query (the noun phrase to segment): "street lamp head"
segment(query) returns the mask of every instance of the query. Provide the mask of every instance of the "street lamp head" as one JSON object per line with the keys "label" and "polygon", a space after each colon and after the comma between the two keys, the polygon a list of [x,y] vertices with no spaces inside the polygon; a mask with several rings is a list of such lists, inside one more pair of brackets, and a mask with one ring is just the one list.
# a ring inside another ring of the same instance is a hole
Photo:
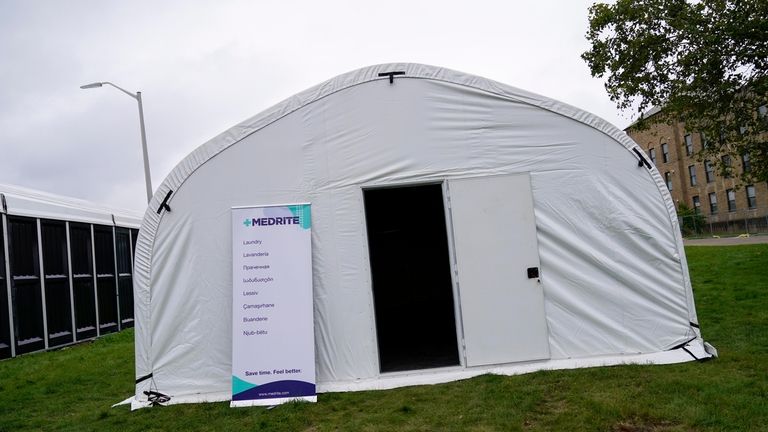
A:
{"label": "street lamp head", "polygon": [[103,83],[99,82],[94,82],[96,83],[92,83],[80,86],[81,89],[88,89],[93,88],[102,87]]}

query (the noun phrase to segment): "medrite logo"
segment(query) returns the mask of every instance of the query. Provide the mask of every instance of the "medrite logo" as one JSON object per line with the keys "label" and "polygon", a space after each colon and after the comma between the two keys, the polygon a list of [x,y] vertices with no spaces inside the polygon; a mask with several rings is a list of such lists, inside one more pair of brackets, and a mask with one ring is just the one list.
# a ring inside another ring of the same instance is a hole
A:
{"label": "medrite logo", "polygon": [[300,216],[290,216],[288,217],[273,217],[253,218],[249,218],[244,220],[243,225],[247,227],[265,226],[280,225],[296,225],[300,224]]}

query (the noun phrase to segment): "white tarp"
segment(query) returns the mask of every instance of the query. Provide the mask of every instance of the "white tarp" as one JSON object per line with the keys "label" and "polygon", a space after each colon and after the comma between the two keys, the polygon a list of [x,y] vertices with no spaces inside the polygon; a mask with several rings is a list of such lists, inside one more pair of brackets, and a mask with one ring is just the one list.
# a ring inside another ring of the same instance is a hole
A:
{"label": "white tarp", "polygon": [[[682,351],[665,352],[689,341],[691,349],[706,357],[701,344],[686,261],[672,201],[658,170],[638,166],[637,145],[621,131],[591,114],[559,102],[486,79],[436,67],[414,64],[385,64],[346,73],[299,94],[234,127],[195,150],[175,168],[158,189],[145,216],[137,246],[134,286],[136,311],[136,373],[137,379],[135,407],[146,402],[144,391],[156,390],[172,397],[172,402],[226,400],[231,374],[231,255],[229,210],[235,206],[288,202],[311,202],[313,215],[312,248],[318,391],[387,387],[393,376],[380,374],[361,188],[369,186],[447,181],[481,176],[529,173],[532,193],[550,357],[539,362],[478,368],[457,367],[435,378],[434,371],[397,375],[397,385],[430,382],[487,372],[512,373],[532,369],[621,363],[633,358],[662,363],[692,358]],[[170,190],[170,212],[155,212]],[[404,71],[391,82],[381,72]]]}

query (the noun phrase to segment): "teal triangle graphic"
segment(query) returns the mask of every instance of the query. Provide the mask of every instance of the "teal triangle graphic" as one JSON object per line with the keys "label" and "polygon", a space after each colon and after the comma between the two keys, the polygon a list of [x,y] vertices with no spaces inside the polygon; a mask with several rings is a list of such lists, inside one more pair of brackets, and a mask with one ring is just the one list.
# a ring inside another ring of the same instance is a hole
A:
{"label": "teal triangle graphic", "polygon": [[258,386],[257,384],[253,384],[237,377],[233,375],[232,378],[232,394],[235,395],[245,391],[249,390]]}
{"label": "teal triangle graphic", "polygon": [[310,205],[306,204],[296,205],[287,206],[288,208],[294,216],[298,216],[299,218],[301,228],[305,229],[309,229],[311,226],[311,209]]}

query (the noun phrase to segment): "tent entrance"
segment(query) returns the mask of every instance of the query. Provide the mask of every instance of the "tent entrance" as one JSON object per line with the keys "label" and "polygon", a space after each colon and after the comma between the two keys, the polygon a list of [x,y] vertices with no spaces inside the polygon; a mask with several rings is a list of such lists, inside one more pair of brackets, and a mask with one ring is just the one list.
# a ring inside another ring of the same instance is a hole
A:
{"label": "tent entrance", "polygon": [[458,343],[454,310],[454,303],[442,184],[370,189],[364,190],[364,197],[380,367],[381,372],[388,372],[423,369],[459,365]]}

